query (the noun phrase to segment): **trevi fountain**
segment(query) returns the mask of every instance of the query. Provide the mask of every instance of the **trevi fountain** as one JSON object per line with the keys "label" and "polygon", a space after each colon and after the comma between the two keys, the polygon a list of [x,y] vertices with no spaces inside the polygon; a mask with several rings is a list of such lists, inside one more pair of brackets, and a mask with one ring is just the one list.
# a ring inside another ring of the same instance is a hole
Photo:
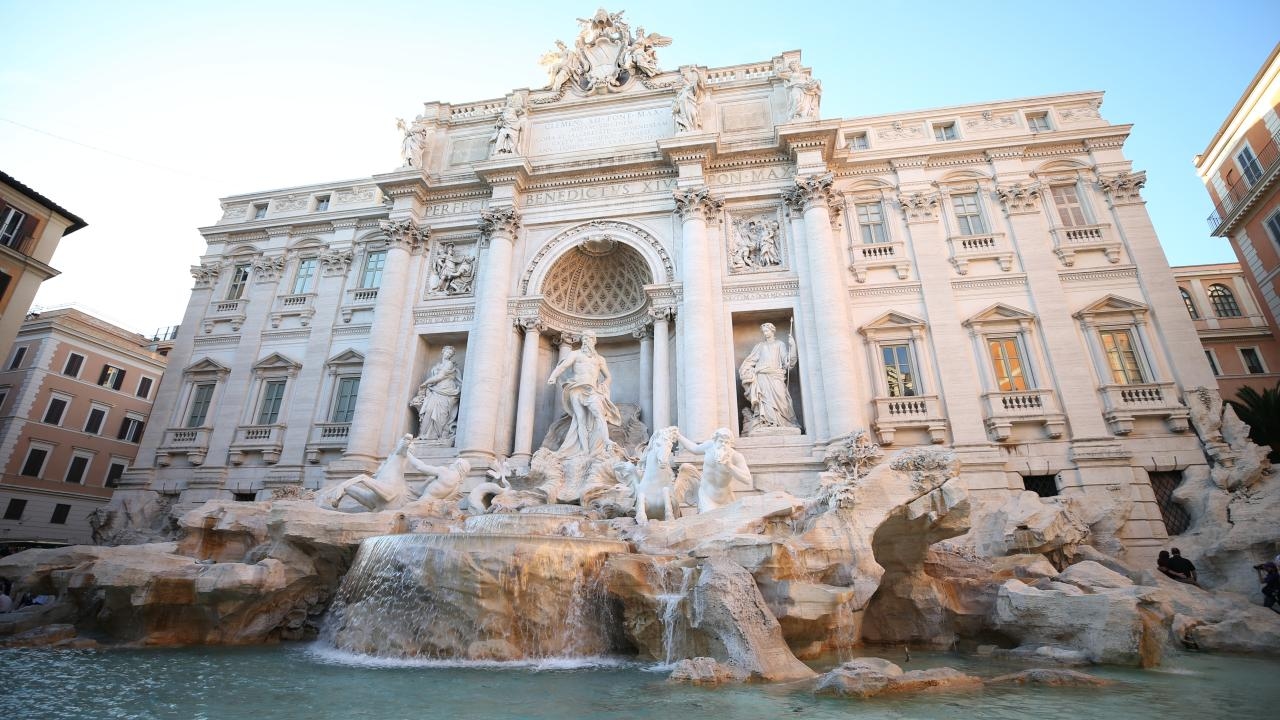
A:
{"label": "trevi fountain", "polygon": [[[821,337],[799,337],[827,308],[803,304],[797,314],[748,313],[734,369],[739,410],[714,423],[673,423],[671,408],[619,400],[620,374],[591,327],[565,327],[567,340],[545,374],[521,379],[520,395],[542,384],[556,402],[541,446],[522,459],[451,452],[469,421],[458,412],[474,391],[452,345],[443,347],[414,392],[384,400],[413,412],[392,448],[367,467],[312,485],[276,486],[253,501],[212,499],[186,507],[163,503],[154,491],[123,493],[95,519],[99,545],[29,550],[0,560],[0,576],[48,602],[0,616],[0,705],[13,717],[258,717],[262,718],[669,717],[1220,717],[1275,712],[1280,616],[1260,606],[1251,567],[1275,550],[1280,480],[1215,390],[1192,390],[1178,410],[1163,413],[1205,456],[1175,491],[1191,522],[1175,543],[1201,567],[1201,587],[1173,581],[1124,547],[1135,503],[1119,486],[1065,489],[1048,498],[1029,490],[977,492],[967,449],[927,423],[907,442],[908,426],[844,427],[813,444],[814,407],[802,405],[795,378],[833,361]],[[628,92],[665,92],[677,133],[698,131],[706,100],[705,69],[659,70],[653,50],[671,40],[630,27],[604,10],[585,20],[573,48],[561,43],[548,64],[550,84],[532,102]],[[780,263],[784,226],[766,218],[738,222],[726,272],[765,270]],[[770,69],[791,119],[816,117],[820,85],[794,63]],[[472,290],[475,266],[449,246],[429,268],[427,295]],[[519,154],[529,109],[518,103],[498,110],[490,142],[494,156]],[[784,482],[770,482],[769,448],[815,446],[817,454]],[[406,168],[421,162],[420,137],[404,123]],[[681,376],[675,406],[690,408],[700,380]],[[582,250],[608,252],[607,238]]]}

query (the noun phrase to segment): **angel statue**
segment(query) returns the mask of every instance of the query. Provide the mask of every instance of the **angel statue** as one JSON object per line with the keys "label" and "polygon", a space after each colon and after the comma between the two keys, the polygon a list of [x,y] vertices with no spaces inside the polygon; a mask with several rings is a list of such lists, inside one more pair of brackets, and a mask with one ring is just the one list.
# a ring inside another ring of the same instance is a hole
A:
{"label": "angel statue", "polygon": [[583,71],[581,59],[576,51],[570,50],[561,40],[555,40],[558,49],[545,53],[538,62],[547,69],[549,81],[549,89],[553,92],[558,92],[566,82],[576,81]]}
{"label": "angel statue", "polygon": [[802,69],[798,61],[793,60],[777,72],[777,76],[783,80],[788,93],[788,120],[817,120],[822,89],[821,81],[813,78]]}
{"label": "angel statue", "polygon": [[672,38],[655,33],[646,35],[642,26],[638,26],[635,38],[628,49],[628,61],[634,69],[648,77],[653,77],[661,72],[657,64],[655,48],[670,46],[673,42]]}

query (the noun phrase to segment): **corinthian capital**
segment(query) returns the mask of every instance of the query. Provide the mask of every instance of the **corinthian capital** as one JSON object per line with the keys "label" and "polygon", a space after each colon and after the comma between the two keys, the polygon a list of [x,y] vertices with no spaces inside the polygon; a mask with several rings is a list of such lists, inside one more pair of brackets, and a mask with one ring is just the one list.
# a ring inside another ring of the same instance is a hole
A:
{"label": "corinthian capital", "polygon": [[198,265],[191,266],[190,271],[195,283],[195,288],[208,288],[214,285],[223,267],[221,263],[215,261]]}
{"label": "corinthian capital", "polygon": [[935,220],[937,216],[937,210],[939,203],[939,195],[934,192],[917,192],[899,195],[900,206],[908,222],[915,222]]}
{"label": "corinthian capital", "polygon": [[830,208],[833,200],[832,186],[834,178],[832,173],[799,176],[795,180],[795,186],[783,191],[783,198],[785,203],[795,210],[803,210],[818,204]]}
{"label": "corinthian capital", "polygon": [[705,220],[721,210],[723,206],[723,200],[712,195],[709,189],[704,186],[685,189],[676,189],[673,193],[676,205],[676,210],[683,220],[695,217],[700,217]]}
{"label": "corinthian capital", "polygon": [[1117,174],[1105,176],[1100,175],[1098,181],[1100,187],[1108,196],[1112,205],[1139,204],[1143,202],[1140,191],[1144,187],[1146,180],[1145,170],[1135,173],[1121,172]]}
{"label": "corinthian capital", "polygon": [[1037,202],[1041,196],[1042,189],[1038,182],[1025,185],[1018,183],[1010,185],[997,187],[996,192],[1008,215],[1037,212]]}
{"label": "corinthian capital", "polygon": [[485,209],[481,214],[480,228],[484,242],[488,243],[494,235],[500,234],[505,235],[508,240],[513,240],[521,225],[521,217],[518,211],[512,206],[505,206]]}
{"label": "corinthian capital", "polygon": [[676,314],[676,306],[653,306],[648,309],[648,314],[654,321],[670,321]]}
{"label": "corinthian capital", "polygon": [[408,218],[396,220],[380,220],[380,228],[391,246],[398,246],[408,250],[411,250],[427,241],[430,235],[430,228],[426,226],[419,226],[416,221]]}

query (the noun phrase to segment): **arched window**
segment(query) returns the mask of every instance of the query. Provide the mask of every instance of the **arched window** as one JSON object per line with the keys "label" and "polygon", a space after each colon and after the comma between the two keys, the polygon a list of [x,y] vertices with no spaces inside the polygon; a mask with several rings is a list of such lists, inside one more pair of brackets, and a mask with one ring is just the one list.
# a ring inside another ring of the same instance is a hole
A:
{"label": "arched window", "polygon": [[1215,314],[1219,317],[1237,317],[1241,316],[1241,312],[1234,296],[1228,288],[1220,284],[1212,284],[1208,290],[1208,294],[1211,300]]}
{"label": "arched window", "polygon": [[1180,287],[1179,289],[1186,308],[1192,320],[1201,318],[1200,317],[1193,301],[1187,290]]}

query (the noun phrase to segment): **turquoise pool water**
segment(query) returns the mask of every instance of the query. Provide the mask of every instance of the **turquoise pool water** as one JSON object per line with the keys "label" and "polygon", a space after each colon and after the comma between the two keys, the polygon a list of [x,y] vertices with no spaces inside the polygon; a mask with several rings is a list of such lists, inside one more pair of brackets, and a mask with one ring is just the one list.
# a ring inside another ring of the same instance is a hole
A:
{"label": "turquoise pool water", "polygon": [[[815,697],[807,687],[756,685],[704,688],[668,684],[665,672],[650,665],[610,659],[550,662],[539,665],[380,661],[347,655],[316,645],[297,644],[266,647],[88,651],[0,650],[0,716],[17,720],[104,718],[142,718],[303,720],[525,718],[619,718],[689,720],[696,718],[771,719],[791,717],[807,719],[1008,718],[1022,720],[1157,718],[1164,720],[1274,717],[1280,709],[1280,660],[1244,657],[1178,654],[1157,670],[1094,668],[1084,670],[1118,681],[1114,686],[1089,689],[1024,687],[922,695],[865,701]],[[879,654],[912,670],[947,665],[986,677],[1026,667],[995,660],[954,655],[914,653],[909,663],[896,650]]]}

